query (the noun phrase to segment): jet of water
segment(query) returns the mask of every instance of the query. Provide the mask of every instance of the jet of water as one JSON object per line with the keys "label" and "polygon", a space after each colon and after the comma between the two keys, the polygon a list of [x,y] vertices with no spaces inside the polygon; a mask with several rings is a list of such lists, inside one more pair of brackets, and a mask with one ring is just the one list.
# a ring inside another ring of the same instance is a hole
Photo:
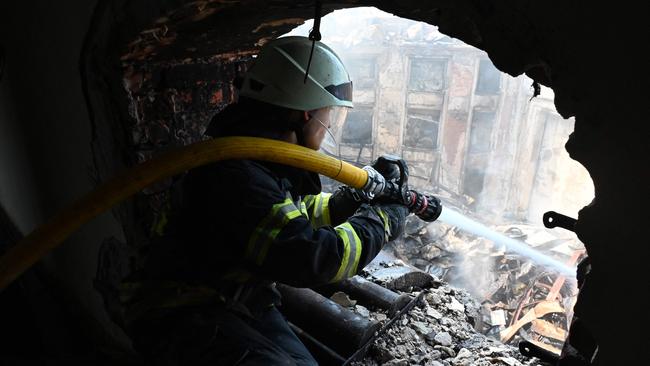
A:
{"label": "jet of water", "polygon": [[527,257],[540,264],[551,268],[570,278],[574,278],[577,270],[532,248],[524,243],[501,234],[447,207],[443,207],[439,220],[473,234],[489,239],[498,244],[502,244],[512,251]]}

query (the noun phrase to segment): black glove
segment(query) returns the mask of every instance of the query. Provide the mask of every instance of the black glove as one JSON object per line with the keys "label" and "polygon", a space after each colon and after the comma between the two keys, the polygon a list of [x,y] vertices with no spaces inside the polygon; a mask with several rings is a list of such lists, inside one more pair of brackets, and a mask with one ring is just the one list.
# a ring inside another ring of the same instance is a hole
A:
{"label": "black glove", "polygon": [[362,204],[361,200],[356,199],[359,196],[355,196],[354,189],[348,186],[341,186],[332,195],[329,200],[329,207],[331,224],[335,226],[345,221],[357,211]]}
{"label": "black glove", "polygon": [[387,239],[391,241],[399,237],[403,233],[406,218],[409,214],[408,208],[402,204],[389,203],[385,204],[380,204],[373,206],[381,212],[382,219],[384,222],[386,231]]}

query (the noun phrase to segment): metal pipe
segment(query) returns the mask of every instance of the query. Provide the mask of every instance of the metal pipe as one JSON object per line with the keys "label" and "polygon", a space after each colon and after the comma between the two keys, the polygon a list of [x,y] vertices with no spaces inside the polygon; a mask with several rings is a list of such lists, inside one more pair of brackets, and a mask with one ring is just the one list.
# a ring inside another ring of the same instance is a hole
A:
{"label": "metal pipe", "polygon": [[344,292],[349,295],[363,305],[382,309],[387,311],[389,317],[392,317],[410,301],[410,297],[406,294],[400,294],[365,279],[359,276],[354,277],[344,280],[333,285],[333,289]]}
{"label": "metal pipe", "polygon": [[290,321],[306,331],[321,342],[326,344],[342,356],[349,356],[355,352],[370,339],[380,326],[378,322],[367,319],[321,295],[311,289],[301,288],[294,288],[286,285],[278,284],[277,288],[282,296],[282,305],[280,310]]}

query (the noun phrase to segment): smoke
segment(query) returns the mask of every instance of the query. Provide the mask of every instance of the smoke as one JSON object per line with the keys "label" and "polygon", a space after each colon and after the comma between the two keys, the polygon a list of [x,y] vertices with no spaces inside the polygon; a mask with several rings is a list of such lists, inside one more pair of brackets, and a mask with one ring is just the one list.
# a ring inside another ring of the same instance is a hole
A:
{"label": "smoke", "polygon": [[492,230],[485,226],[447,207],[443,207],[439,220],[480,237],[488,239],[498,244],[504,245],[507,249],[529,258],[539,264],[555,271],[569,278],[574,278],[576,269],[568,266],[530,247],[524,243],[508,237]]}

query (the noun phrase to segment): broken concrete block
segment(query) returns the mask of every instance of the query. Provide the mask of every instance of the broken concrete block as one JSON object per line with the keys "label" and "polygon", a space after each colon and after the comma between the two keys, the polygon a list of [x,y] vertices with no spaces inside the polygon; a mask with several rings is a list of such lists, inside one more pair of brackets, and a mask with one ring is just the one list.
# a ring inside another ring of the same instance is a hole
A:
{"label": "broken concrete block", "polygon": [[[438,345],[437,344],[434,348],[437,350],[441,351],[441,357],[445,358],[454,357],[456,356],[456,352],[451,348],[446,346]],[[443,356],[447,355],[446,356],[446,357]]]}
{"label": "broken concrete block", "polygon": [[355,312],[360,315],[364,317],[368,318],[370,314],[369,310],[363,306],[359,305],[355,305]]}
{"label": "broken concrete block", "polygon": [[432,292],[426,295],[426,301],[431,305],[436,305],[441,303],[442,301],[442,299],[440,295]]}
{"label": "broken concrete block", "polygon": [[381,313],[377,313],[375,316],[375,318],[376,320],[382,322],[380,321],[384,321],[387,320],[387,316],[385,314]]}
{"label": "broken concrete block", "polygon": [[350,298],[346,293],[342,292],[335,292],[330,298],[331,300],[344,307],[350,308],[356,305],[356,301],[351,299]]}
{"label": "broken concrete block", "polygon": [[425,366],[443,366],[445,365],[436,360],[430,360],[425,363]]}
{"label": "broken concrete block", "polygon": [[414,288],[425,288],[430,287],[433,280],[433,277],[429,274],[415,268],[407,266],[392,266],[394,267],[383,268],[371,273],[372,278],[382,283],[389,289],[401,291],[410,291]]}
{"label": "broken concrete block", "polygon": [[408,361],[404,359],[394,359],[390,361],[389,361],[383,365],[387,366],[408,366]]}
{"label": "broken concrete block", "polygon": [[473,356],[472,352],[465,348],[461,348],[456,357],[454,358],[457,360],[471,358],[473,358]]}
{"label": "broken concrete block", "polygon": [[418,332],[423,335],[427,335],[428,334],[432,331],[430,327],[428,327],[425,323],[418,321],[416,321],[412,323],[417,332]]}
{"label": "broken concrete block", "polygon": [[437,320],[441,319],[442,318],[442,314],[435,309],[431,307],[427,307],[426,312],[427,317],[436,319]]}
{"label": "broken concrete block", "polygon": [[436,334],[434,338],[434,341],[439,344],[443,346],[448,346],[452,345],[452,339],[451,335],[447,332],[441,332],[437,334]]}
{"label": "broken concrete block", "polygon": [[459,302],[456,298],[452,296],[451,299],[451,300],[447,307],[448,307],[448,309],[460,312],[460,313],[464,313],[465,309],[465,306]]}

